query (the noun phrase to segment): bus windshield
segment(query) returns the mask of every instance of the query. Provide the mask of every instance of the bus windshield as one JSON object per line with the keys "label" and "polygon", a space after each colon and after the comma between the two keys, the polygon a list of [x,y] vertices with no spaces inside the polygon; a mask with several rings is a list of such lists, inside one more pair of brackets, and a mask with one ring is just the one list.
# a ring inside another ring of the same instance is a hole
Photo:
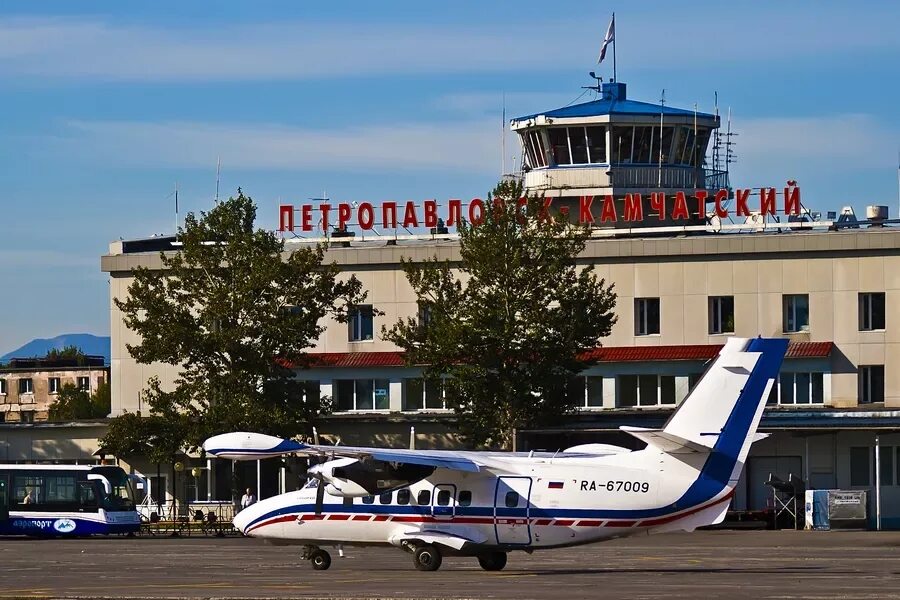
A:
{"label": "bus windshield", "polygon": [[119,467],[101,466],[103,467],[95,467],[90,471],[95,474],[101,475],[109,481],[111,488],[111,493],[107,494],[101,489],[101,495],[102,499],[100,503],[101,507],[108,511],[132,511],[136,510],[135,503],[135,495],[132,482],[124,470]]}

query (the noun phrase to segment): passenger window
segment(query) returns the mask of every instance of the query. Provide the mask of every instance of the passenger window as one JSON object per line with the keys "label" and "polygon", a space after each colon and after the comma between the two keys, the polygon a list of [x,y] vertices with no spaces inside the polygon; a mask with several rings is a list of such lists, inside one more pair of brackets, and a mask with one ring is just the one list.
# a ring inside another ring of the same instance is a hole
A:
{"label": "passenger window", "polygon": [[451,496],[451,492],[448,490],[439,490],[437,497],[437,504],[441,506],[446,506],[450,504]]}
{"label": "passenger window", "polygon": [[390,504],[392,500],[392,492],[383,492],[379,497],[379,503],[382,504]]}
{"label": "passenger window", "polygon": [[402,489],[397,492],[397,505],[408,505],[410,502],[411,494],[409,489]]}
{"label": "passenger window", "polygon": [[353,498],[351,497],[347,497],[343,498],[343,505],[346,506],[352,506],[353,504]]}
{"label": "passenger window", "polygon": [[461,506],[470,506],[472,499],[472,492],[467,490],[459,491],[458,500],[458,504]]}
{"label": "passenger window", "polygon": [[375,500],[374,496],[364,496],[362,499],[363,504],[373,504]]}
{"label": "passenger window", "polygon": [[430,490],[422,490],[418,493],[417,500],[417,504],[425,506],[430,505],[431,501],[431,494]]}
{"label": "passenger window", "polygon": [[510,491],[506,493],[505,500],[505,505],[509,508],[513,508],[518,506],[519,498],[519,494],[514,491]]}

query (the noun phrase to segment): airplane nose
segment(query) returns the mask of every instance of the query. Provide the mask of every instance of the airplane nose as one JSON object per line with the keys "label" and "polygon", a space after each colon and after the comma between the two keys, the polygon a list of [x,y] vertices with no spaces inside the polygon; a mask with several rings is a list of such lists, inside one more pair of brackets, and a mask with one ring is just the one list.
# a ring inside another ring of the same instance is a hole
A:
{"label": "airplane nose", "polygon": [[257,512],[253,510],[254,506],[247,507],[233,517],[232,523],[233,527],[246,536],[246,530],[254,518],[254,513]]}

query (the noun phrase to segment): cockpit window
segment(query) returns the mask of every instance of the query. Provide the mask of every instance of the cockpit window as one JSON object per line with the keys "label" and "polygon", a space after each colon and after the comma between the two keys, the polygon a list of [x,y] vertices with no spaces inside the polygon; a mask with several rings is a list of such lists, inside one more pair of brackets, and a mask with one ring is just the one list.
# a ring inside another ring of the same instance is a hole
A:
{"label": "cockpit window", "polygon": [[317,478],[311,478],[306,484],[303,489],[315,489],[318,487],[319,481]]}

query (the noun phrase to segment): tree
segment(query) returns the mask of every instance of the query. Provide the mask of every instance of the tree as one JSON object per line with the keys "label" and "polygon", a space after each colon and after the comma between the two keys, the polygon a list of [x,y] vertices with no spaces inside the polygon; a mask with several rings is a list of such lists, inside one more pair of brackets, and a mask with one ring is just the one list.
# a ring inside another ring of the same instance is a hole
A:
{"label": "tree", "polygon": [[47,352],[44,358],[50,360],[57,360],[66,359],[75,360],[76,364],[81,365],[86,364],[86,356],[79,346],[72,345],[68,345],[61,349],[52,348]]}
{"label": "tree", "polygon": [[588,365],[582,352],[597,346],[601,338],[608,335],[616,319],[612,312],[616,297],[611,286],[594,274],[591,265],[578,264],[577,258],[584,249],[590,230],[569,222],[565,215],[549,215],[540,199],[530,198],[521,203],[522,185],[503,181],[493,191],[480,224],[460,223],[460,263],[456,265],[434,259],[419,264],[405,259],[402,266],[420,304],[420,318],[404,318],[382,334],[405,350],[409,364],[425,365],[424,377],[433,379],[445,376],[446,398],[458,416],[461,432],[477,445],[511,447],[516,429],[554,421],[575,407],[574,395],[567,393],[568,382]]}
{"label": "tree", "polygon": [[84,390],[80,390],[70,383],[63,385],[54,401],[49,408],[49,420],[54,421],[72,421],[86,419],[98,419],[108,417],[111,408],[109,383],[102,382],[93,395]]}
{"label": "tree", "polygon": [[163,390],[158,381],[151,381],[144,395],[152,414],[177,419],[184,414],[193,425],[185,429],[188,447],[197,447],[205,437],[226,431],[246,429],[288,437],[303,431],[311,420],[328,409],[328,402],[303,393],[303,383],[295,380],[293,366],[305,364],[306,352],[322,334],[326,316],[346,323],[348,308],[365,300],[360,283],[355,277],[339,278],[338,266],[324,263],[325,246],[299,247],[286,254],[284,242],[271,232],[253,228],[257,210],[252,200],[239,190],[238,195],[197,216],[189,214],[177,236],[182,248],[175,254],[161,254],[162,269],[135,268],[127,297],[114,299],[126,325],[140,336],[141,342],[127,348],[139,363],[161,362],[181,367],[173,389]]}

